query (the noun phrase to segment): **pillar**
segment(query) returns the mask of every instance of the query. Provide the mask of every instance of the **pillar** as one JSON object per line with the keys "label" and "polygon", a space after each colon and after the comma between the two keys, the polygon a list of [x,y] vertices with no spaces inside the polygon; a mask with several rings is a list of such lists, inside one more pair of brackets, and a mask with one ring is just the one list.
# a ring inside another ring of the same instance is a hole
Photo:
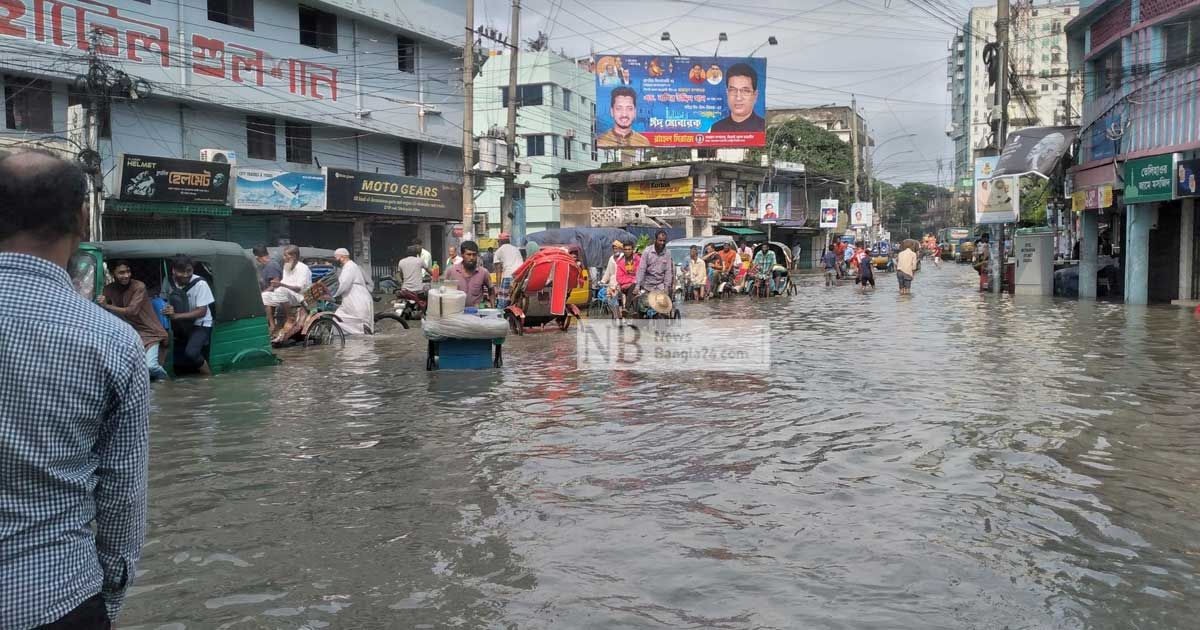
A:
{"label": "pillar", "polygon": [[364,269],[369,271],[371,267],[370,253],[371,251],[371,234],[370,225],[366,219],[356,219],[353,224],[353,259]]}
{"label": "pillar", "polygon": [[1135,204],[1126,207],[1126,240],[1124,244],[1125,260],[1125,304],[1143,305],[1148,303],[1149,257],[1149,233],[1155,219],[1157,207],[1155,204]]}
{"label": "pillar", "polygon": [[1190,300],[1194,289],[1192,283],[1194,264],[1193,256],[1195,215],[1195,199],[1186,199],[1181,202],[1180,240],[1179,295],[1179,300]]}
{"label": "pillar", "polygon": [[1078,278],[1078,296],[1082,299],[1093,299],[1097,297],[1098,235],[1099,211],[1093,210],[1086,210],[1080,213],[1080,226],[1081,230]]}

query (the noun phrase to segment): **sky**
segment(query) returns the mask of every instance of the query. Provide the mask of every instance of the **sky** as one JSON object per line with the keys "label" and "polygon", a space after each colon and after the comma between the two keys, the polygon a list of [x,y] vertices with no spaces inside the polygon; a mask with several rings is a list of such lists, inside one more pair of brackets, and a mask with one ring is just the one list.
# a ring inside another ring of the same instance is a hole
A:
{"label": "sky", "polygon": [[[720,56],[747,55],[774,34],[779,45],[762,47],[755,56],[767,57],[767,100],[768,108],[850,104],[853,93],[876,141],[875,162],[880,179],[896,184],[911,180],[939,184],[938,159],[944,164],[939,183],[947,185],[952,182],[953,146],[945,133],[950,121],[946,68],[948,49],[957,24],[965,23],[971,0],[663,0],[521,0],[521,40],[531,39],[541,30],[549,35],[550,48],[580,57],[590,52],[628,54],[674,54],[671,44],[659,38],[666,30],[684,55],[713,55],[721,30],[729,36],[720,49]],[[509,0],[476,0],[476,23],[508,33],[512,8]]]}

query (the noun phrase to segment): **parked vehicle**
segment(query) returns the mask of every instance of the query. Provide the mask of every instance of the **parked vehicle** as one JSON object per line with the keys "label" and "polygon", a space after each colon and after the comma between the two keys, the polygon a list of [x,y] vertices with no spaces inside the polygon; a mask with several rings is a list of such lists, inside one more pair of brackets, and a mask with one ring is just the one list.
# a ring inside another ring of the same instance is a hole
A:
{"label": "parked vehicle", "polygon": [[427,308],[427,294],[420,294],[407,290],[402,289],[393,279],[389,278],[379,281],[379,290],[383,292],[384,297],[376,295],[375,300],[378,305],[386,299],[388,304],[382,308],[377,307],[374,317],[374,322],[378,323],[385,320],[397,322],[405,329],[410,328],[409,321],[419,320],[425,315]]}
{"label": "parked vehicle", "polygon": [[[135,279],[145,282],[149,295],[160,295],[169,285],[171,259],[178,255],[190,256],[195,262],[194,272],[208,283],[214,295],[212,336],[205,353],[210,370],[215,374],[276,364],[278,360],[272,352],[266,316],[261,297],[254,259],[236,243],[189,239],[156,239],[147,240],[108,241],[81,244],[70,263],[70,274],[77,290],[84,297],[92,301],[102,291],[107,279],[105,263],[112,260],[128,260]],[[171,373],[173,352],[168,350],[165,368]],[[167,343],[174,345],[172,336]]]}
{"label": "parked vehicle", "polygon": [[512,331],[521,336],[529,327],[541,327],[554,322],[563,331],[568,329],[572,318],[578,319],[582,316],[578,305],[568,300],[578,289],[583,288],[583,305],[587,306],[589,294],[581,268],[574,255],[559,247],[547,247],[539,250],[525,261],[514,273],[512,286],[509,295],[510,305],[504,310]]}

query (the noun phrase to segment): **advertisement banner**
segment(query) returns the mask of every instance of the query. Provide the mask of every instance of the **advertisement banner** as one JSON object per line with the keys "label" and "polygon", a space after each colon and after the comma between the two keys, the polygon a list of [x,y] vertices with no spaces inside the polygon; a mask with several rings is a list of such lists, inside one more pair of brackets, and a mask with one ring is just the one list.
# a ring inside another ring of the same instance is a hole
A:
{"label": "advertisement banner", "polygon": [[975,160],[975,224],[992,224],[1015,223],[1019,217],[1019,177],[1004,177],[992,179],[999,157],[982,157]]}
{"label": "advertisement banner", "polygon": [[710,216],[709,201],[707,189],[701,188],[695,188],[692,197],[692,208],[691,217],[706,218]]}
{"label": "advertisement banner", "polygon": [[357,212],[451,220],[462,220],[462,193],[460,185],[422,179],[382,174],[360,172],[344,169],[326,168],[326,181],[327,209],[348,212]]}
{"label": "advertisement banner", "polygon": [[596,61],[596,147],[601,148],[675,147],[765,147],[766,88],[766,60],[762,58],[693,57],[602,55]]}
{"label": "advertisement banner", "polygon": [[746,209],[742,207],[726,207],[722,209],[721,221],[739,222],[745,220],[746,216]]}
{"label": "advertisement banner", "polygon": [[759,199],[759,214],[761,223],[766,224],[773,224],[778,223],[780,217],[778,213],[780,192],[765,192],[760,194]]}
{"label": "advertisement banner", "polygon": [[124,201],[223,204],[228,204],[230,164],[123,154],[120,187],[120,199]]}
{"label": "advertisement banner", "polygon": [[856,202],[851,205],[850,215],[850,228],[869,228],[873,223],[873,204],[870,202]]}
{"label": "advertisement banner", "polygon": [[1034,174],[1048,178],[1075,139],[1078,129],[1074,127],[1030,127],[1010,134],[998,162],[994,167],[992,177]]}
{"label": "advertisement banner", "polygon": [[1100,209],[1112,207],[1113,202],[1113,188],[1111,184],[1106,184],[1099,186],[1091,187],[1073,192],[1071,196],[1072,200],[1072,210],[1076,212],[1080,212],[1091,209]]}
{"label": "advertisement banner", "polygon": [[822,199],[821,204],[819,228],[836,228],[838,223],[838,216],[839,200],[835,199]]}
{"label": "advertisement banner", "polygon": [[1200,171],[1200,160],[1194,159],[1192,160],[1182,160],[1178,162],[1176,167],[1175,192],[1175,197],[1195,197],[1200,196],[1200,185],[1198,185],[1197,176]]}
{"label": "advertisement banner", "polygon": [[628,189],[628,201],[660,200],[682,198],[692,195],[692,178],[679,178],[663,180],[631,182]]}
{"label": "advertisement banner", "polygon": [[323,175],[317,174],[246,168],[237,168],[235,180],[234,208],[246,210],[279,210],[320,211],[325,209],[325,179]]}
{"label": "advertisement banner", "polygon": [[1174,191],[1173,180],[1178,178],[1173,176],[1174,157],[1172,153],[1142,159],[1130,160],[1125,163],[1125,186],[1124,200],[1126,204],[1147,203],[1171,200]]}

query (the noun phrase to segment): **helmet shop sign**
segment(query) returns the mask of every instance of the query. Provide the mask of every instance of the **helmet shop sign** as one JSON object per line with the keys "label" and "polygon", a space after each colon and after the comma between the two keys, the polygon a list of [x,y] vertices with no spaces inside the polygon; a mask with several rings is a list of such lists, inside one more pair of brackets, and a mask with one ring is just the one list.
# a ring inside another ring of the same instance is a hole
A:
{"label": "helmet shop sign", "polygon": [[122,157],[122,167],[119,193],[121,201],[227,204],[230,179],[230,164],[125,154]]}

